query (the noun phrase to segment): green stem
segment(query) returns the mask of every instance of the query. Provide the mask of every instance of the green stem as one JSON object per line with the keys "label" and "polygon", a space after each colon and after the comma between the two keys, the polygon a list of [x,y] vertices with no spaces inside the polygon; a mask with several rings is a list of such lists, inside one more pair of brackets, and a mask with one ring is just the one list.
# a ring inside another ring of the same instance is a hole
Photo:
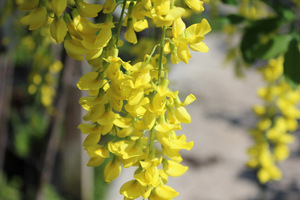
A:
{"label": "green stem", "polygon": [[149,141],[150,139],[149,144],[149,155],[150,159],[154,158],[155,153],[154,152],[153,148],[154,136],[154,125],[153,128],[150,130]]}
{"label": "green stem", "polygon": [[160,85],[161,83],[161,74],[163,67],[163,62],[162,64],[163,56],[163,51],[165,40],[166,30],[167,26],[163,26],[161,39],[160,48],[159,62],[158,75],[157,85]]}
{"label": "green stem", "polygon": [[126,4],[127,0],[124,0],[123,3],[122,9],[120,17],[118,24],[118,26],[116,38],[116,47],[118,47],[118,43],[121,30],[123,18],[124,16]]}

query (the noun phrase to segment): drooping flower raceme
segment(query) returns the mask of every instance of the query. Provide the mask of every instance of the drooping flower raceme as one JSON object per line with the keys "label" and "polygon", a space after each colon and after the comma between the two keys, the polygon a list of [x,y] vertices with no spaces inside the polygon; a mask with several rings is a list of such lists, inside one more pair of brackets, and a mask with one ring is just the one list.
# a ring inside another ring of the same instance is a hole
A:
{"label": "drooping flower raceme", "polygon": [[258,96],[264,101],[264,105],[257,105],[252,108],[259,120],[255,128],[251,129],[250,132],[255,142],[253,146],[249,148],[248,152],[250,159],[247,164],[249,167],[257,169],[258,171],[257,175],[260,182],[265,183],[269,181],[281,179],[282,175],[280,170],[275,163],[285,160],[289,155],[289,149],[288,144],[294,141],[294,136],[290,134],[298,128],[298,123],[297,121],[300,117],[300,111],[297,107],[300,101],[299,87],[297,90],[293,90],[287,83],[282,75],[283,73],[283,64],[284,60],[282,56],[275,59],[271,59],[267,65],[259,70],[265,79],[267,86],[258,89]]}
{"label": "drooping flower raceme", "polygon": [[[181,123],[191,123],[191,118],[185,107],[196,99],[194,95],[190,94],[182,101],[179,97],[178,91],[173,91],[168,87],[167,54],[171,54],[172,63],[176,64],[181,61],[188,63],[191,56],[189,49],[194,51],[207,52],[208,48],[203,41],[205,36],[211,29],[209,23],[204,19],[199,23],[186,27],[182,19],[187,8],[199,12],[204,11],[203,2],[199,0],[186,0],[186,9],[176,5],[176,1],[170,0],[153,0],[123,1],[119,22],[114,22],[112,14],[118,5],[115,0],[106,0],[103,5],[91,4],[78,0],[71,4],[66,1],[41,1],[33,6],[29,5],[29,1],[24,1],[20,8],[31,12],[20,21],[33,30],[50,22],[50,33],[56,43],[64,42],[64,48],[69,56],[77,60],[86,60],[93,67],[93,71],[83,75],[77,83],[79,89],[88,91],[89,96],[79,98],[79,103],[88,112],[83,118],[85,122],[78,126],[82,133],[87,135],[83,145],[90,157],[87,165],[93,167],[100,166],[106,159],[110,159],[104,168],[104,179],[109,183],[119,176],[123,168],[134,167],[136,170],[131,179],[120,188],[120,193],[127,199],[135,199],[140,197],[153,200],[163,200],[172,199],[178,195],[177,191],[166,185],[169,176],[176,177],[185,173],[189,167],[181,165],[182,159],[179,151],[183,149],[190,150],[193,146],[193,142],[188,142],[185,135],[177,135],[175,131],[181,129]],[[128,43],[139,44],[139,39],[135,33],[151,27],[161,28],[160,43],[154,44],[152,52],[143,52],[144,56],[140,60],[130,61],[123,60],[119,56],[120,34],[122,25],[126,27],[124,38]],[[88,18],[96,17],[101,10],[103,11],[101,23],[94,23]],[[73,9],[69,12],[64,11],[67,6]],[[100,140],[104,137],[110,139]],[[170,34],[166,34],[168,30]]]}

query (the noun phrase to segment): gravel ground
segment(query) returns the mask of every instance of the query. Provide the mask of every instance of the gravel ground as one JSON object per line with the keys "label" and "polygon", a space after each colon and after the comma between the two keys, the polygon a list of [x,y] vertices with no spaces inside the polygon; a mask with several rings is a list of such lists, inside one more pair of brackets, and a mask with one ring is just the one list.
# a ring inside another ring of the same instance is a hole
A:
{"label": "gravel ground", "polygon": [[[192,123],[185,125],[178,133],[183,133],[187,135],[188,140],[194,140],[194,148],[190,151],[183,150],[182,153],[184,159],[183,164],[189,166],[189,170],[181,177],[171,178],[168,184],[178,191],[180,194],[176,199],[193,200],[254,200],[262,199],[262,194],[264,194],[264,199],[281,200],[300,200],[300,177],[299,140],[292,145],[292,153],[290,158],[281,165],[283,171],[284,177],[280,182],[272,183],[268,186],[267,190],[263,193],[256,181],[256,176],[254,172],[246,168],[244,164],[247,160],[246,149],[253,143],[247,133],[247,129],[255,125],[255,119],[251,111],[251,106],[260,102],[256,95],[256,89],[263,84],[259,74],[252,70],[247,71],[245,79],[236,79],[232,65],[224,66],[223,62],[225,54],[225,44],[220,43],[222,35],[215,34],[211,34],[204,39],[210,50],[207,54],[192,52],[192,56],[189,65],[181,64],[171,67],[170,77],[170,87],[174,90],[179,90],[182,101],[188,94],[192,93],[197,97],[197,101],[186,107],[192,116]],[[118,193],[119,189],[124,182],[132,179],[133,170],[124,170],[119,178],[110,184],[108,200],[119,200],[124,199]]]}

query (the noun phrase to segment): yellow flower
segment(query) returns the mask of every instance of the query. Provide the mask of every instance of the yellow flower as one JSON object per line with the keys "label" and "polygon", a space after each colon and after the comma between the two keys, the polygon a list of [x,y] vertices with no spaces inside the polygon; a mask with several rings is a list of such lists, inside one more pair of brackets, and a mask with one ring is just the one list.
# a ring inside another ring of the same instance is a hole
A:
{"label": "yellow flower", "polygon": [[119,176],[119,175],[121,172],[121,167],[120,162],[116,159],[114,158],[106,164],[104,171],[104,177],[105,181],[109,183]]}
{"label": "yellow flower", "polygon": [[63,40],[64,42],[64,37],[66,36],[67,32],[67,27],[65,22],[61,16],[58,20],[53,20],[50,26],[50,33],[52,37],[56,42],[56,43],[60,44]]}
{"label": "yellow flower", "polygon": [[174,190],[174,189],[169,186],[162,184],[160,185],[154,189],[154,191],[151,195],[149,199],[150,200],[169,200],[175,198],[179,193]]}
{"label": "yellow flower", "polygon": [[126,197],[131,199],[135,199],[141,196],[145,193],[146,189],[146,187],[141,185],[138,181],[134,180],[131,180],[122,185],[122,187],[120,189],[120,193],[124,195]]}
{"label": "yellow flower", "polygon": [[188,6],[189,7],[194,10],[198,12],[200,12],[204,11],[203,2],[200,0],[185,0],[185,2]]}
{"label": "yellow flower", "polygon": [[37,7],[39,3],[39,0],[23,0],[23,2],[19,5],[18,9],[21,10],[28,11],[33,9]]}
{"label": "yellow flower", "polygon": [[87,73],[81,77],[77,84],[77,87],[81,90],[95,90],[99,89],[103,86],[104,82],[103,78],[102,80],[97,77],[99,77],[99,73],[95,72],[90,72],[88,73]]}
{"label": "yellow flower", "polygon": [[58,16],[62,16],[61,15],[66,8],[67,4],[67,0],[52,0],[51,3],[52,9],[56,15],[56,16],[60,17]]}
{"label": "yellow flower", "polygon": [[188,169],[188,167],[182,165],[177,162],[175,162],[171,160],[166,160],[166,158],[163,162],[163,169],[167,175],[174,177],[180,176],[184,174]]}
{"label": "yellow flower", "polygon": [[189,114],[186,109],[182,106],[175,108],[175,115],[178,120],[183,123],[191,123],[191,118]]}
{"label": "yellow flower", "polygon": [[108,14],[108,13],[112,13],[116,7],[117,6],[116,1],[117,0],[105,0],[105,2],[103,8],[104,8],[103,13]]}
{"label": "yellow flower", "polygon": [[68,55],[72,58],[76,60],[83,61],[84,59],[83,55],[88,53],[88,50],[81,45],[80,41],[79,41],[74,38],[73,39],[69,39],[65,40],[64,45],[64,47]]}
{"label": "yellow flower", "polygon": [[46,7],[42,6],[38,8],[37,8],[32,11],[27,15],[20,19],[21,23],[25,25],[29,25],[29,30],[33,30],[37,29],[45,24],[46,24],[47,20],[47,11]]}
{"label": "yellow flower", "polygon": [[79,12],[81,16],[90,18],[97,17],[99,12],[101,11],[103,7],[102,5],[94,4],[90,4],[83,2],[85,1],[81,1],[79,2],[77,7]]}

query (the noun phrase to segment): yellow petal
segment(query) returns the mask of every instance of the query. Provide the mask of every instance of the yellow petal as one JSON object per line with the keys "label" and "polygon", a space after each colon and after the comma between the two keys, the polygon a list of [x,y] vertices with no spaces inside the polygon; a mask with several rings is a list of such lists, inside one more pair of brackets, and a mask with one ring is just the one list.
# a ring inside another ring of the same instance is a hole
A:
{"label": "yellow petal", "polygon": [[37,7],[39,3],[39,0],[23,0],[23,2],[19,5],[18,9],[24,11],[26,10],[27,11],[31,10]]}
{"label": "yellow petal", "polygon": [[188,167],[182,165],[177,162],[175,162],[171,160],[167,160],[166,162],[163,162],[164,170],[169,176],[176,177],[183,175],[188,169]]}
{"label": "yellow petal", "polygon": [[66,8],[67,4],[67,0],[53,0],[51,1],[52,9],[55,13],[57,16],[61,16],[61,15]]}
{"label": "yellow petal", "polygon": [[53,20],[50,26],[50,33],[52,37],[56,42],[58,44],[59,44],[63,41],[65,36],[66,36],[67,32],[67,27],[65,21],[61,17],[57,20]]}
{"label": "yellow petal", "polygon": [[88,135],[85,139],[83,143],[84,148],[85,147],[97,144],[100,140],[101,136],[100,134],[96,133],[91,133],[93,134],[88,134]]}
{"label": "yellow petal", "polygon": [[91,157],[87,164],[87,166],[92,167],[96,167],[102,164],[105,160],[105,158],[99,157]]}
{"label": "yellow petal", "polygon": [[161,185],[156,188],[155,189],[155,194],[162,199],[172,199],[176,197],[179,193],[169,186],[165,185]]}
{"label": "yellow petal", "polygon": [[127,28],[127,29],[124,36],[127,41],[131,43],[135,44],[137,43],[137,39],[136,34],[133,27],[129,27],[131,28]]}
{"label": "yellow petal", "polygon": [[29,14],[25,16],[20,20],[22,24],[27,25],[29,25],[29,30],[34,30],[40,27],[46,23],[47,21],[47,11],[46,7],[42,6],[38,8],[37,8],[29,13]]}
{"label": "yellow petal", "polygon": [[90,18],[97,17],[99,12],[100,12],[103,7],[102,5],[94,4],[89,4],[82,1],[80,2],[79,2],[77,7],[79,12],[81,16]]}
{"label": "yellow petal", "polygon": [[209,49],[204,42],[198,42],[200,43],[189,44],[190,49],[194,51],[201,52],[205,53],[209,51]]}
{"label": "yellow petal", "polygon": [[189,7],[194,10],[199,12],[204,11],[203,2],[199,0],[185,0],[185,2],[188,6]]}
{"label": "yellow petal", "polygon": [[105,167],[104,172],[104,177],[105,181],[109,183],[119,176],[119,175],[121,172],[121,166],[119,162],[113,159],[114,160],[109,161]]}
{"label": "yellow petal", "polygon": [[100,89],[103,85],[103,81],[97,79],[99,74],[98,72],[90,72],[88,73],[87,73],[81,77],[77,84],[77,87],[81,90],[95,90]]}
{"label": "yellow petal", "polygon": [[107,14],[108,13],[112,13],[117,5],[116,2],[116,0],[106,0],[104,4],[104,8],[103,13]]}
{"label": "yellow petal", "polygon": [[146,187],[143,186],[139,184],[139,182],[135,180],[131,180],[122,185],[122,187],[120,189],[120,193],[124,195],[126,197],[131,199],[135,199],[139,197],[144,194],[145,190],[146,192]]}
{"label": "yellow petal", "polygon": [[185,108],[182,106],[175,108],[175,115],[178,120],[183,123],[191,123],[191,117],[187,111],[186,108]]}

